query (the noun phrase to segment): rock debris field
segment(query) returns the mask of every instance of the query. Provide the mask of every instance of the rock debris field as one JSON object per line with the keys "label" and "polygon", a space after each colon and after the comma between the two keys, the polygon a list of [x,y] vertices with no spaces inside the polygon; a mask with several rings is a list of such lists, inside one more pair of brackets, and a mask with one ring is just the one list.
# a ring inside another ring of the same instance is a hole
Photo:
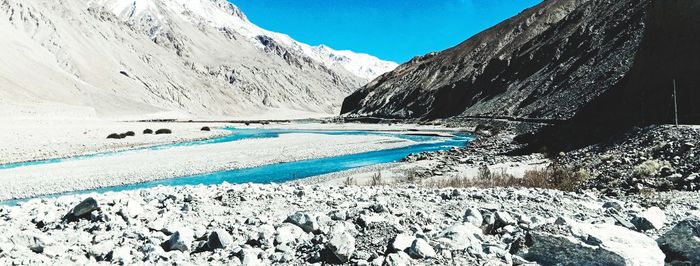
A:
{"label": "rock debris field", "polygon": [[117,264],[180,265],[300,265],[317,264],[374,265],[636,265],[697,265],[700,261],[700,194],[688,192],[669,192],[612,199],[590,193],[570,193],[550,190],[502,188],[486,189],[437,189],[408,186],[391,187],[291,185],[239,185],[224,184],[213,186],[160,187],[144,190],[113,193],[67,196],[56,199],[39,199],[0,208],[0,265],[42,265]]}

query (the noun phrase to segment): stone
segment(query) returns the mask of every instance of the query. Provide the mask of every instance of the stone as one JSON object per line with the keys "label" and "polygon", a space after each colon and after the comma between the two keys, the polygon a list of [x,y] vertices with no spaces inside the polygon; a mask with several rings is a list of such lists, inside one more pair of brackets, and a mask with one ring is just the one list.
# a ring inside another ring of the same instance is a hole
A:
{"label": "stone", "polygon": [[526,253],[523,258],[546,265],[664,265],[665,256],[661,251],[654,240],[643,234],[613,224],[585,224],[574,222],[569,222],[565,225],[556,225],[552,224],[541,226],[536,230],[530,232],[530,242]]}
{"label": "stone", "polygon": [[388,255],[385,260],[384,263],[385,266],[402,266],[411,265],[411,259],[409,255],[403,252],[399,252],[397,253],[393,253]]}
{"label": "stone", "polygon": [[441,232],[437,237],[437,241],[443,249],[454,250],[463,250],[467,249],[482,250],[481,241],[482,243],[482,233],[481,229],[476,227],[471,224],[458,224],[450,227]]}
{"label": "stone", "polygon": [[689,265],[700,265],[700,219],[696,218],[692,218],[681,221],[670,230],[657,239],[657,242],[662,251],[667,255],[667,262],[674,262],[685,263]]}
{"label": "stone", "polygon": [[415,237],[414,236],[403,233],[399,234],[397,234],[390,242],[389,248],[390,250],[395,252],[400,251],[404,251],[409,248],[415,239]]}
{"label": "stone", "polygon": [[144,210],[142,206],[138,201],[134,200],[129,200],[124,208],[122,208],[121,213],[125,216],[130,218],[134,218],[144,213]]}
{"label": "stone", "polygon": [[347,263],[350,259],[355,251],[355,239],[345,227],[340,225],[336,225],[331,228],[329,237],[330,239],[327,245],[327,247],[335,256],[340,263]]}
{"label": "stone", "polygon": [[161,244],[164,251],[168,252],[174,250],[185,251],[189,251],[191,246],[194,241],[194,234],[192,230],[186,228],[182,228],[171,235],[169,239]]}
{"label": "stone", "polygon": [[377,223],[386,222],[386,219],[378,215],[360,215],[360,216],[357,220],[357,224],[363,227],[367,227],[371,225],[373,223]]}
{"label": "stone", "polygon": [[296,212],[290,215],[286,218],[285,222],[290,223],[296,225],[301,228],[304,232],[309,233],[319,230],[319,226],[317,222],[309,215],[305,213],[300,212]]}
{"label": "stone", "polygon": [[502,227],[508,225],[514,225],[518,222],[507,212],[495,212],[494,218],[495,218],[497,227]]}
{"label": "stone", "polygon": [[416,258],[432,258],[436,256],[437,255],[434,249],[429,244],[426,240],[420,238],[416,238],[418,239],[414,240],[410,248],[408,253],[411,257]]}
{"label": "stone", "polygon": [[661,229],[666,221],[666,216],[664,212],[660,208],[656,207],[652,207],[636,215],[631,221],[635,226],[638,230],[648,230],[657,229],[655,230]]}
{"label": "stone", "polygon": [[619,202],[615,201],[607,201],[609,202],[605,202],[602,207],[606,209],[613,209],[617,211],[621,211],[623,208],[623,207]]}
{"label": "stone", "polygon": [[90,213],[94,211],[100,209],[97,202],[94,198],[90,197],[81,202],[69,211],[69,213],[64,216],[64,220],[73,221],[83,218],[90,218]]}
{"label": "stone", "polygon": [[208,237],[207,238],[207,246],[210,250],[219,249],[223,249],[227,247],[233,243],[233,239],[230,234],[226,231],[222,229],[217,229],[210,233]]}
{"label": "stone", "polygon": [[132,263],[133,257],[131,253],[131,250],[127,247],[118,247],[113,250],[108,257],[111,257],[111,262],[116,263],[123,265],[127,265]]}
{"label": "stone", "polygon": [[475,226],[479,227],[481,226],[483,222],[483,218],[481,214],[478,209],[474,208],[470,208],[465,211],[465,213],[463,219],[464,222],[467,222],[472,224]]}
{"label": "stone", "polygon": [[284,224],[277,228],[274,241],[277,245],[281,245],[292,244],[296,243],[306,234],[300,227],[293,225],[289,224],[285,225]]}
{"label": "stone", "polygon": [[54,243],[53,239],[46,235],[42,233],[27,231],[22,231],[14,233],[10,236],[10,241],[13,245],[22,246],[27,248],[33,252],[38,253],[42,253],[46,247]]}

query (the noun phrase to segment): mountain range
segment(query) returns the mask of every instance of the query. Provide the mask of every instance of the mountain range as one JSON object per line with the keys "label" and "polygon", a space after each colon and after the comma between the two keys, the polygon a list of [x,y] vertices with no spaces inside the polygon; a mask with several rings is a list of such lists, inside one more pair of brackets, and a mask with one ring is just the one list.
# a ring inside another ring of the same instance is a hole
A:
{"label": "mountain range", "polygon": [[637,0],[604,1],[594,0],[547,0],[447,50],[418,57],[377,78],[345,99],[340,113],[350,117],[372,117],[417,120],[450,119],[493,119],[540,122],[554,125],[543,131],[549,132],[533,139],[559,139],[570,144],[601,139],[631,127],[654,123],[670,123],[674,121],[674,80],[676,85],[678,116],[681,123],[700,123],[700,74],[700,17],[700,2],[689,0],[667,1]]}
{"label": "mountain range", "polygon": [[343,98],[370,80],[396,67],[395,63],[381,60],[373,56],[346,51],[336,51],[324,45],[312,46],[297,41],[286,35],[269,31],[256,26],[235,5],[223,0],[40,0],[34,1],[0,0],[0,34],[7,37],[0,39],[0,114],[8,117],[41,116],[94,117],[118,117],[141,116],[149,114],[198,117],[241,116],[260,114],[281,115],[337,113]]}

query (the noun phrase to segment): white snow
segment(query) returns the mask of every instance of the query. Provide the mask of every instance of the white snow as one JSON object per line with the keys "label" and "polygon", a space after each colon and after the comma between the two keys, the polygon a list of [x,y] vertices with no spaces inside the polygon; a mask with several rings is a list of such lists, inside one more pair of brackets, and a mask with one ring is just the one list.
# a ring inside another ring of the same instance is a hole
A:
{"label": "white snow", "polygon": [[233,29],[261,49],[265,47],[257,40],[257,36],[267,36],[291,50],[322,63],[328,67],[338,66],[359,77],[369,81],[396,68],[398,64],[394,62],[385,61],[373,56],[346,50],[338,51],[324,45],[314,46],[299,42],[287,35],[262,29],[248,20],[238,7],[223,0],[97,0],[96,4],[105,6],[116,15],[128,20],[140,16],[149,14],[153,17],[160,17],[154,1],[161,1],[163,5],[193,22],[192,18],[203,19],[208,22],[209,26],[216,28],[229,28]]}

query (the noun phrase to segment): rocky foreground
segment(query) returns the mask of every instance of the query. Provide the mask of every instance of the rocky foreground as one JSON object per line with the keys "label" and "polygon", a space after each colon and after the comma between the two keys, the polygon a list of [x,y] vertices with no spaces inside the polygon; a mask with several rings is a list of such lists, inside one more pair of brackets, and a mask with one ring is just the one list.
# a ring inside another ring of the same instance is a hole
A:
{"label": "rocky foreground", "polygon": [[120,264],[201,265],[205,264],[252,265],[272,264],[283,265],[318,264],[379,265],[522,265],[526,264],[603,265],[661,265],[667,262],[700,264],[700,194],[687,192],[672,192],[622,198],[617,200],[588,193],[569,193],[551,190],[502,188],[490,189],[434,189],[410,187],[346,187],[267,185],[236,185],[224,184],[219,186],[163,187],[139,191],[62,197],[54,200],[35,200],[12,207],[0,207],[0,264]]}

